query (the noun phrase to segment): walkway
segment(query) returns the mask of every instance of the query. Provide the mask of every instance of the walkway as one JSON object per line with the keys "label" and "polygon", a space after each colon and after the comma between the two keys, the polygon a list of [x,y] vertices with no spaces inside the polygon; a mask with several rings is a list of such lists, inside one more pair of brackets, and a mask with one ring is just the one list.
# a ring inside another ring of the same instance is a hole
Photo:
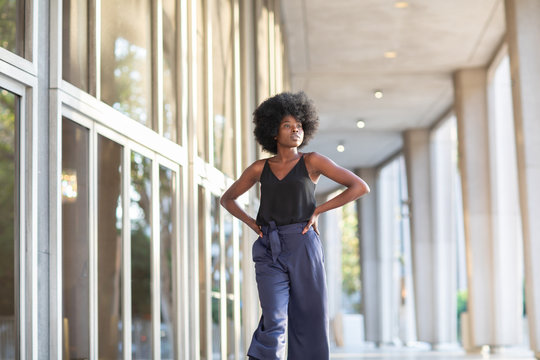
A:
{"label": "walkway", "polygon": [[332,349],[331,360],[389,360],[405,359],[410,360],[442,360],[475,359],[525,360],[534,360],[533,352],[522,349],[505,349],[499,353],[494,354],[486,353],[482,353],[471,355],[465,354],[464,350],[453,350],[433,351],[423,350],[415,348],[389,348],[381,349],[370,347],[351,347],[347,348],[336,348]]}

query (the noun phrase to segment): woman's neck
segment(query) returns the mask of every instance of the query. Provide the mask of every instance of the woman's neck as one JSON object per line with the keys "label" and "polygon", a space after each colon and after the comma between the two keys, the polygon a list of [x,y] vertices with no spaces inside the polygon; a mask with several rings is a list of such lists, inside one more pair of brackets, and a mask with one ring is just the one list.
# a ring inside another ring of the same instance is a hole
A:
{"label": "woman's neck", "polygon": [[285,148],[278,146],[277,153],[275,157],[275,160],[277,160],[281,162],[286,162],[291,160],[296,159],[302,154],[298,152],[298,148],[297,147],[289,148]]}

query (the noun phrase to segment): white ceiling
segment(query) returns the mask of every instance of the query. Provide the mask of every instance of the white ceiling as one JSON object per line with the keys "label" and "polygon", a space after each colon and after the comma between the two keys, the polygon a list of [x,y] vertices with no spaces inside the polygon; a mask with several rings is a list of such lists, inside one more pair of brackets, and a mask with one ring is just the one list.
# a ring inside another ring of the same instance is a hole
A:
{"label": "white ceiling", "polygon": [[[318,134],[304,150],[320,152],[349,169],[376,166],[403,147],[401,132],[407,129],[430,126],[450,110],[453,102],[452,73],[459,69],[487,65],[502,42],[505,31],[503,0],[409,0],[408,8],[396,9],[394,0],[282,0],[281,5],[284,24],[292,91],[304,90],[314,101],[319,111],[321,123]],[[318,187],[320,192],[326,192],[335,186],[329,181],[322,181]],[[375,88],[384,91],[384,97],[378,101],[373,95]],[[383,56],[386,51],[397,51],[397,58],[388,59]],[[356,127],[356,120],[365,119],[366,126],[363,130]],[[342,153],[337,152],[336,147],[341,140],[347,149]]]}

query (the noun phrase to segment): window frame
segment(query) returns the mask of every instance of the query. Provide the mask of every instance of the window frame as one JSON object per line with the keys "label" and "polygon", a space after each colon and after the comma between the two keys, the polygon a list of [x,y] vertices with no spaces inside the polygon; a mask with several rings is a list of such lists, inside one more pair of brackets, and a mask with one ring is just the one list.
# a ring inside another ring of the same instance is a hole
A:
{"label": "window frame", "polygon": [[16,41],[18,42],[22,42],[22,56],[12,52],[0,46],[0,60],[15,66],[20,70],[24,71],[34,76],[37,76],[37,63],[34,54],[38,54],[38,5],[32,0],[18,0],[20,1],[24,1],[23,5],[24,9],[21,16],[23,19],[23,34],[18,35]]}
{"label": "window frame", "polygon": [[[56,157],[51,160],[52,173],[56,173],[57,182],[51,181],[51,204],[51,233],[55,234],[51,239],[51,358],[60,360],[62,356],[62,275],[61,192],[60,177],[62,168],[61,149],[61,133],[63,117],[89,129],[89,267],[90,285],[89,294],[90,314],[89,318],[90,338],[90,358],[97,358],[99,349],[98,324],[98,292],[97,208],[98,181],[97,167],[98,136],[102,136],[119,144],[123,149],[123,160],[122,189],[129,189],[131,154],[134,151],[152,160],[152,205],[151,219],[152,233],[151,237],[152,321],[153,353],[158,359],[160,355],[160,274],[159,251],[160,242],[159,217],[159,170],[160,165],[175,172],[174,186],[176,190],[173,198],[175,213],[173,244],[173,276],[179,281],[174,281],[175,342],[178,346],[177,351],[179,356],[186,356],[187,350],[184,345],[189,332],[185,329],[187,325],[187,308],[185,304],[187,296],[186,237],[186,170],[187,166],[185,156],[173,156],[174,151],[178,155],[180,145],[171,143],[164,146],[151,142],[156,148],[143,145],[135,139],[126,135],[129,131],[120,132],[97,119],[110,118],[114,115],[123,117],[114,110],[102,107],[103,112],[77,99],[61,90],[54,90],[53,93],[59,109],[54,115],[51,130],[51,143],[55,150]],[[122,256],[122,287],[123,359],[131,359],[131,225],[128,211],[123,211]],[[123,209],[130,209],[130,191],[123,191],[122,196]],[[123,119],[119,122],[128,121],[124,125],[144,127],[145,132],[154,132],[131,119]]]}
{"label": "window frame", "polygon": [[16,225],[14,229],[16,275],[16,298],[18,329],[18,346],[17,353],[20,358],[36,358],[38,353],[37,320],[37,254],[38,250],[37,233],[37,186],[38,182],[37,159],[37,121],[35,121],[37,112],[37,100],[33,100],[37,84],[37,79],[27,72],[0,59],[0,87],[19,97],[18,108],[18,117],[15,129],[17,157],[15,169],[15,207]]}

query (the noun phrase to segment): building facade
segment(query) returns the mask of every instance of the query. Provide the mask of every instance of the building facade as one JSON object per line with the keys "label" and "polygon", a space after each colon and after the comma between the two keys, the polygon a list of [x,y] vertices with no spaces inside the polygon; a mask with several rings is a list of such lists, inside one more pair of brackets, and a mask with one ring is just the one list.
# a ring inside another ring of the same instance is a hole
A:
{"label": "building facade", "polygon": [[[252,323],[258,311],[256,291],[251,284],[251,233],[219,206],[219,195],[259,153],[252,138],[251,113],[258,101],[287,87],[283,37],[280,30],[279,1],[210,0],[62,1],[14,0],[0,3],[2,22],[0,58],[2,173],[2,276],[0,358],[98,359],[176,359],[242,358]],[[251,211],[256,207],[246,195],[240,202]]]}

